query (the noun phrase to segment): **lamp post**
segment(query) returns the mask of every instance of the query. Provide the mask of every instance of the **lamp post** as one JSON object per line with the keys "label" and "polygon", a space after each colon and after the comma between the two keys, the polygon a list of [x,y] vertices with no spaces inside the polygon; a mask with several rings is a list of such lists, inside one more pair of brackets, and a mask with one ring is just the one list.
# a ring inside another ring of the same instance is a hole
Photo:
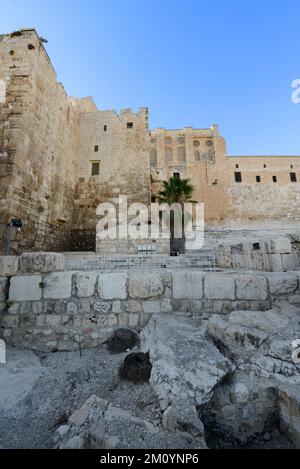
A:
{"label": "lamp post", "polygon": [[6,255],[8,256],[10,251],[10,247],[13,235],[13,230],[16,229],[19,231],[20,231],[23,225],[21,219],[12,219],[11,224],[10,222],[7,226],[7,234],[6,251]]}

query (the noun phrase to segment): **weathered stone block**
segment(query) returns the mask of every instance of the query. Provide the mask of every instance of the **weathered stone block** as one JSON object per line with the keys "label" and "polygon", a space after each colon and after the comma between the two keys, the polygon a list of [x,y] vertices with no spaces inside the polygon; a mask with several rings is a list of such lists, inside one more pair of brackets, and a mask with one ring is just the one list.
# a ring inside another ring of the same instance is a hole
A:
{"label": "weathered stone block", "polygon": [[283,271],[287,272],[288,271],[292,271],[299,267],[299,259],[297,254],[295,253],[291,253],[293,254],[284,254],[280,257],[282,257]]}
{"label": "weathered stone block", "polygon": [[273,254],[288,254],[292,253],[292,247],[290,239],[286,237],[279,237],[271,240],[270,245],[270,253]]}
{"label": "weathered stone block", "polygon": [[41,299],[42,293],[41,287],[42,277],[39,275],[34,275],[30,276],[23,276],[13,277],[11,280],[9,294],[9,301],[13,302],[32,301],[37,301]]}
{"label": "weathered stone block", "polygon": [[205,283],[204,281],[205,289],[205,297],[208,299],[212,299],[219,300],[217,299],[231,300],[235,300],[235,281],[231,276],[227,275],[214,274],[210,274],[205,277]]}
{"label": "weathered stone block", "polygon": [[47,276],[44,281],[45,286],[44,291],[44,299],[66,299],[71,297],[72,293],[72,280],[73,272],[61,272],[59,273],[53,273]]}
{"label": "weathered stone block", "polygon": [[129,326],[132,327],[137,327],[139,323],[139,314],[135,313],[133,313],[129,315]]}
{"label": "weathered stone block", "polygon": [[159,274],[146,274],[142,273],[138,275],[131,275],[129,278],[129,294],[131,298],[139,298],[143,299],[152,298],[158,297],[162,295],[164,291],[164,288],[162,280]]}
{"label": "weathered stone block", "polygon": [[24,273],[34,273],[36,272],[41,273],[45,273],[56,272],[64,270],[65,266],[65,258],[62,254],[54,253],[24,253],[20,258],[20,271]]}
{"label": "weathered stone block", "polygon": [[10,277],[16,275],[18,271],[19,265],[19,258],[15,256],[0,256],[0,276],[6,277]]}
{"label": "weathered stone block", "polygon": [[93,305],[93,309],[97,312],[101,313],[102,314],[106,314],[110,311],[111,307],[111,304],[106,302],[97,302]]}
{"label": "weathered stone block", "polygon": [[45,323],[46,326],[49,327],[56,327],[60,326],[61,322],[61,316],[55,315],[48,315],[50,316],[46,316]]}
{"label": "weathered stone block", "polygon": [[283,267],[282,258],[280,254],[270,254],[270,268],[271,272],[283,272]]}
{"label": "weathered stone block", "polygon": [[143,309],[144,313],[148,314],[155,313],[160,313],[161,311],[160,302],[158,301],[147,301],[143,303]]}
{"label": "weathered stone block", "polygon": [[104,299],[111,300],[119,300],[127,298],[127,292],[126,288],[127,284],[127,273],[106,273],[100,275],[98,281],[98,292],[100,297]]}
{"label": "weathered stone block", "polygon": [[8,278],[4,277],[0,277],[0,302],[5,302],[8,298],[8,291],[9,283]]}
{"label": "weathered stone block", "polygon": [[267,275],[270,293],[276,296],[288,294],[293,293],[297,288],[298,284],[298,280],[296,276],[288,273],[273,273]]}
{"label": "weathered stone block", "polygon": [[87,298],[94,295],[95,291],[95,287],[97,279],[97,276],[95,272],[81,272],[83,273],[78,273],[75,280],[77,291],[77,296],[80,298]]}
{"label": "weathered stone block", "polygon": [[249,275],[244,275],[241,274],[233,276],[236,280],[236,294],[238,300],[266,300],[268,296],[267,283],[267,279],[261,276]]}
{"label": "weathered stone block", "polygon": [[172,273],[173,281],[173,298],[176,299],[203,299],[203,280],[204,276],[202,272],[184,271],[181,271]]}
{"label": "weathered stone block", "polygon": [[125,303],[124,307],[125,311],[131,313],[135,313],[140,312],[142,308],[141,304],[137,301],[133,300],[129,300]]}
{"label": "weathered stone block", "polygon": [[168,298],[161,300],[160,305],[162,314],[163,313],[167,313],[172,312],[172,307],[171,300]]}

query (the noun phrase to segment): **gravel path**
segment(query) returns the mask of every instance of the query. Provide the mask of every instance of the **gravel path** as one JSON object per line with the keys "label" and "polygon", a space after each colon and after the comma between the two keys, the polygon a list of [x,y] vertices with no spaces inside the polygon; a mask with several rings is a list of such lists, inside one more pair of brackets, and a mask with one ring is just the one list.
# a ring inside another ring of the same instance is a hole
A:
{"label": "gravel path", "polygon": [[81,355],[77,352],[66,353],[44,354],[37,353],[43,367],[42,374],[29,394],[15,406],[7,410],[0,408],[0,447],[8,449],[13,448],[50,448],[53,444],[51,438],[56,428],[67,421],[68,417],[76,410],[93,394],[105,399],[139,417],[150,420],[154,424],[159,424],[160,412],[156,397],[149,384],[137,385],[121,382],[118,377],[118,370],[126,354],[112,355],[103,346],[92,350],[83,350]]}

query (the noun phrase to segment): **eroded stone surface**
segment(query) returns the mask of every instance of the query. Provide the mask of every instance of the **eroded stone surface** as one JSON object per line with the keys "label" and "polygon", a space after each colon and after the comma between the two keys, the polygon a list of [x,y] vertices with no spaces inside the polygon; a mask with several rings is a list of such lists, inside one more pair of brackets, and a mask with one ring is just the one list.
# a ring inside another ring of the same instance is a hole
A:
{"label": "eroded stone surface", "polygon": [[131,298],[143,299],[152,298],[158,297],[162,295],[164,290],[163,282],[161,276],[156,274],[144,274],[142,275],[131,275],[129,279],[129,294]]}
{"label": "eroded stone surface", "polygon": [[222,356],[212,342],[205,338],[196,322],[190,319],[166,314],[162,316],[153,316],[141,334],[141,349],[145,352],[150,352],[150,360],[153,366],[150,381],[160,399],[168,399],[171,403],[183,397],[196,405],[201,405],[211,399],[214,387],[233,369],[229,360]]}
{"label": "eroded stone surface", "polygon": [[62,254],[56,253],[37,253],[26,253],[20,256],[19,266],[20,272],[25,273],[45,273],[56,272],[64,270],[65,264],[65,258]]}

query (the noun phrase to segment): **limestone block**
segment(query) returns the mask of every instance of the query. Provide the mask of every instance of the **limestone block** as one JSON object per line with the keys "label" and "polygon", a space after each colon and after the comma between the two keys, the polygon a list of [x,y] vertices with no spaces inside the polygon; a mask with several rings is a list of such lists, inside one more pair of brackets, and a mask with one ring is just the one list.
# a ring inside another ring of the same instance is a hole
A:
{"label": "limestone block", "polygon": [[23,276],[13,277],[11,280],[9,294],[9,301],[13,302],[32,301],[37,301],[41,299],[42,295],[41,284],[43,278],[39,275],[34,275],[30,276]]}
{"label": "limestone block", "polygon": [[0,276],[4,276],[9,277],[16,275],[18,271],[19,263],[19,257],[13,256],[1,256],[0,259]]}
{"label": "limestone block", "polygon": [[84,425],[88,421],[91,411],[98,411],[101,416],[105,411],[108,406],[108,401],[101,399],[94,395],[88,399],[83,405],[80,409],[74,412],[69,419],[69,423],[79,427]]}
{"label": "limestone block", "polygon": [[270,271],[273,272],[283,272],[283,269],[282,258],[280,254],[270,254]]}
{"label": "limestone block", "polygon": [[110,303],[102,302],[96,302],[93,306],[94,310],[99,313],[103,314],[107,314],[110,311],[111,305]]}
{"label": "limestone block", "polygon": [[162,295],[164,291],[164,288],[162,280],[159,274],[148,274],[142,273],[138,275],[131,275],[129,278],[129,294],[131,298],[139,298],[143,299],[152,298],[158,297]]}
{"label": "limestone block", "polygon": [[275,296],[289,294],[294,292],[297,288],[298,284],[298,280],[296,276],[288,273],[273,273],[267,275],[270,293]]}
{"label": "limestone block", "polygon": [[147,301],[143,303],[143,309],[144,313],[148,314],[155,313],[160,313],[161,310],[160,303],[159,301]]}
{"label": "limestone block", "polygon": [[8,289],[9,283],[7,278],[5,277],[0,277],[0,302],[4,302],[7,300],[8,294]]}
{"label": "limestone block", "polygon": [[161,300],[160,304],[161,310],[161,312],[166,313],[172,312],[172,307],[171,300],[167,298],[162,300]]}
{"label": "limestone block", "polygon": [[137,327],[139,323],[139,314],[135,313],[133,313],[129,315],[129,326],[132,327]]}
{"label": "limestone block", "polygon": [[24,253],[20,258],[20,271],[24,273],[36,273],[34,272],[43,273],[47,273],[61,271],[65,268],[65,258],[62,254],[54,253]]}
{"label": "limestone block", "polygon": [[270,245],[270,253],[273,254],[288,254],[292,253],[292,245],[290,239],[286,237],[279,237],[271,240]]}
{"label": "limestone block", "polygon": [[294,270],[299,267],[299,259],[297,254],[295,253],[291,253],[293,254],[284,254],[280,257],[282,257],[283,271],[285,271],[285,272]]}
{"label": "limestone block", "polygon": [[136,313],[140,312],[142,308],[141,304],[137,301],[133,300],[130,300],[126,302],[124,306],[125,311],[131,313]]}
{"label": "limestone block", "polygon": [[204,274],[200,272],[188,271],[180,271],[176,272],[172,272],[173,282],[173,299],[203,299],[203,280]]}
{"label": "limestone block", "polygon": [[98,293],[101,298],[108,300],[119,300],[127,298],[127,292],[126,288],[127,282],[127,273],[106,273],[100,275],[98,281]]}
{"label": "limestone block", "polygon": [[77,296],[80,298],[87,298],[94,295],[95,291],[95,287],[97,279],[97,276],[95,272],[81,272],[76,275],[75,283],[76,283],[77,292]]}
{"label": "limestone block", "polygon": [[71,297],[72,291],[72,280],[73,272],[61,272],[59,273],[53,273],[47,276],[44,281],[45,288],[44,289],[44,299],[66,299]]}
{"label": "limestone block", "polygon": [[205,277],[205,297],[208,299],[222,299],[235,300],[235,281],[231,276],[227,275],[214,274],[210,274]]}
{"label": "limestone block", "polygon": [[267,285],[267,279],[261,276],[249,275],[245,275],[241,274],[239,275],[235,275],[234,277],[236,281],[236,294],[238,300],[266,300],[268,296]]}

